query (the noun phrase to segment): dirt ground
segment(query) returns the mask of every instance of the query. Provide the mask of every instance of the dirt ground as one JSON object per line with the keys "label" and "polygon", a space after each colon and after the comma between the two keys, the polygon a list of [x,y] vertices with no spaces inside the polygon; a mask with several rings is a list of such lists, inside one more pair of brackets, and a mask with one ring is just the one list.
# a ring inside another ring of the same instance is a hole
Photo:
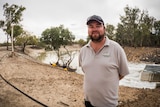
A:
{"label": "dirt ground", "polygon": [[[0,107],[41,107],[47,105],[45,106],[54,107],[84,107],[83,100],[83,75],[78,74],[74,72],[71,72],[65,71],[61,68],[55,67],[50,66],[52,65],[43,64],[24,54],[16,52],[14,57],[10,57],[11,51],[6,51],[6,48],[0,48],[0,74],[9,82],[28,95],[37,100],[44,105],[42,105],[32,100],[21,93],[9,85],[1,78],[0,79]],[[119,91],[119,107],[160,107],[160,88],[152,89],[141,89],[125,87],[124,86],[120,86]],[[142,54],[153,51],[155,49],[151,49],[145,48],[141,51],[143,49],[125,48],[124,48],[127,54],[129,61],[139,61],[138,59]]]}

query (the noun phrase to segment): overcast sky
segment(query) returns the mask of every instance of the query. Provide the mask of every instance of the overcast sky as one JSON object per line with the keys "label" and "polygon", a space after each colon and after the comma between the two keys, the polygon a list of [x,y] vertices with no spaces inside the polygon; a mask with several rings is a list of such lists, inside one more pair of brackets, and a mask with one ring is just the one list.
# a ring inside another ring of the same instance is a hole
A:
{"label": "overcast sky", "polygon": [[[86,39],[87,35],[87,32],[86,19],[93,14],[100,15],[103,19],[106,25],[106,22],[115,26],[120,22],[120,15],[124,15],[124,9],[128,4],[128,6],[133,8],[137,7],[141,10],[147,10],[149,13],[149,15],[154,17],[158,20],[160,20],[160,11],[159,13],[160,7],[160,0],[0,0],[0,19],[4,20],[3,12],[3,6],[5,3],[9,3],[9,5],[15,4],[20,5],[21,5],[27,9],[23,12],[23,17],[22,15],[23,20],[21,23],[23,26],[24,30],[31,32],[31,33],[40,37],[42,32],[47,28],[53,27],[57,27],[62,24],[66,28],[67,28],[75,35],[76,39]],[[0,42],[2,42],[6,41],[6,37],[1,29],[0,30]]]}

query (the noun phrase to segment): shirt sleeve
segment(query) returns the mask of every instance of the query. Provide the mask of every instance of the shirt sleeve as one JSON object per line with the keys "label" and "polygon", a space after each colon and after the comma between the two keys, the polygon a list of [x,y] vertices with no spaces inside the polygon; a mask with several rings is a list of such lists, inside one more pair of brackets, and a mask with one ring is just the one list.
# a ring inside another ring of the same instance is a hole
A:
{"label": "shirt sleeve", "polygon": [[118,54],[119,56],[118,55],[119,59],[118,57],[119,61],[119,74],[120,76],[124,76],[130,73],[129,72],[129,71],[127,58],[125,53],[122,47],[120,45],[120,48],[118,49],[120,49]]}

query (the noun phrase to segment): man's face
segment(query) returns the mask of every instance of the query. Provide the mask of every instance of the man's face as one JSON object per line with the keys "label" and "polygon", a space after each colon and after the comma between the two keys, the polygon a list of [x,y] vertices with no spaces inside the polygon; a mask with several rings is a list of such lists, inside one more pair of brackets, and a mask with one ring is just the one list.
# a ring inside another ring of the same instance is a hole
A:
{"label": "man's face", "polygon": [[99,41],[103,40],[105,32],[105,29],[103,24],[99,23],[96,21],[91,21],[88,25],[88,34],[92,41],[95,42],[101,42]]}

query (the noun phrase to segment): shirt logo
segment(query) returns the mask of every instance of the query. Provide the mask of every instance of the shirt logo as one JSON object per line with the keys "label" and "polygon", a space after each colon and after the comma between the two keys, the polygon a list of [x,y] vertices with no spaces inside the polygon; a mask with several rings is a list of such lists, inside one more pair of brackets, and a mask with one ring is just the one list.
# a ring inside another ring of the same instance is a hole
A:
{"label": "shirt logo", "polygon": [[104,58],[105,57],[109,57],[111,55],[107,52],[105,53],[103,53]]}

